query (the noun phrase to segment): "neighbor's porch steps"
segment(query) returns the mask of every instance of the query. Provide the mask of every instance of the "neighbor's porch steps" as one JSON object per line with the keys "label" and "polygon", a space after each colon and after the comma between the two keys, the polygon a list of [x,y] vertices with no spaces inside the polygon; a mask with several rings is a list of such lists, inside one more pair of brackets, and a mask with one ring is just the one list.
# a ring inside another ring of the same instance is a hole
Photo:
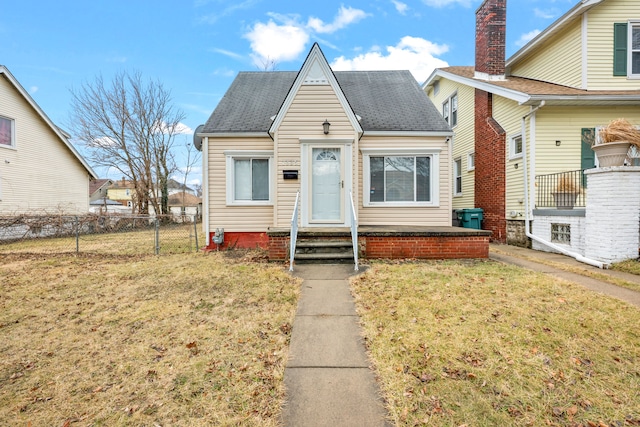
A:
{"label": "neighbor's porch steps", "polygon": [[352,242],[349,240],[332,240],[310,237],[299,237],[296,246],[296,250],[294,256],[294,260],[298,263],[354,263]]}

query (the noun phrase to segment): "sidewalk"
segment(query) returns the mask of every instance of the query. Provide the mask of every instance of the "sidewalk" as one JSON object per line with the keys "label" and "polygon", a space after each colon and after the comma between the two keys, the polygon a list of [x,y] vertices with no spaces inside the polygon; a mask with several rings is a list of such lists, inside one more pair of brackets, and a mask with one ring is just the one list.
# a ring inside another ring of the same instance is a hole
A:
{"label": "sidewalk", "polygon": [[294,274],[303,279],[301,295],[293,327],[289,352],[289,358],[284,375],[287,397],[283,410],[283,425],[287,427],[328,426],[389,426],[385,419],[387,414],[380,396],[374,374],[370,367],[362,337],[353,299],[349,290],[348,278],[355,273],[352,264],[342,265],[298,265]]}
{"label": "sidewalk", "polygon": [[[581,271],[585,273],[591,272],[606,275],[640,285],[640,276],[622,272],[594,267],[577,261],[570,257],[561,254],[544,252],[509,245],[491,244],[489,257],[494,260],[516,265],[547,274],[577,283],[593,291],[614,297],[640,307],[640,292],[635,291],[596,279],[577,273]],[[544,263],[552,263],[564,265],[572,268],[575,272],[569,272]]]}

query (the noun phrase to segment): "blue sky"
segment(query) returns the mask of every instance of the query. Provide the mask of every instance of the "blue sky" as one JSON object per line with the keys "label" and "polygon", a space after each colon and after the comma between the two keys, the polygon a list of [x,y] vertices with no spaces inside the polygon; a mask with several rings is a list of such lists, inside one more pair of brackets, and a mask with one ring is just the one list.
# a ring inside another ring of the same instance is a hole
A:
{"label": "blue sky", "polygon": [[[185,135],[179,138],[179,144],[192,139],[190,132],[207,119],[238,72],[264,69],[264,64],[273,63],[276,70],[297,71],[313,43],[318,42],[334,70],[359,69],[409,69],[421,84],[435,67],[451,65],[472,65],[474,60],[475,11],[481,0],[350,0],[313,2],[249,0],[128,0],[80,2],[76,0],[40,1],[23,0],[4,3],[0,17],[0,64],[5,65],[53,121],[63,128],[70,119],[70,90],[92,81],[100,74],[107,81],[118,71],[140,72],[143,77],[160,81],[171,92],[175,106],[185,113]],[[507,56],[513,54],[525,43],[576,4],[578,0],[508,0],[507,24]],[[200,180],[196,172],[190,181]],[[96,169],[101,176],[108,172]]]}

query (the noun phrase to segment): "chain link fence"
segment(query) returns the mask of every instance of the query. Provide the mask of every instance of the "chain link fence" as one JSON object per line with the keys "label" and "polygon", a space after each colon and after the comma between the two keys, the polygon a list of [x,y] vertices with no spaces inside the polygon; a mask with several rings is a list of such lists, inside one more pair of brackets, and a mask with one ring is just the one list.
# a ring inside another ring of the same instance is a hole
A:
{"label": "chain link fence", "polygon": [[53,215],[20,215],[0,217],[0,254],[17,253],[86,253],[123,255],[185,253],[198,251],[201,244],[205,244],[204,234],[198,217],[186,215],[182,216],[144,216],[122,215],[98,215],[90,214],[79,216]]}

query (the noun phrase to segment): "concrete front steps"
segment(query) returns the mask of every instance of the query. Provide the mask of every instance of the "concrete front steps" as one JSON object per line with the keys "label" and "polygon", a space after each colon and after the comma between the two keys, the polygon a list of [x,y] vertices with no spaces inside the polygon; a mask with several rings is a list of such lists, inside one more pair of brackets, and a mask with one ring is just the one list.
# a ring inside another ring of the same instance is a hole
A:
{"label": "concrete front steps", "polygon": [[351,240],[342,240],[308,237],[299,236],[294,257],[295,262],[299,264],[321,264],[354,263],[353,249]]}

